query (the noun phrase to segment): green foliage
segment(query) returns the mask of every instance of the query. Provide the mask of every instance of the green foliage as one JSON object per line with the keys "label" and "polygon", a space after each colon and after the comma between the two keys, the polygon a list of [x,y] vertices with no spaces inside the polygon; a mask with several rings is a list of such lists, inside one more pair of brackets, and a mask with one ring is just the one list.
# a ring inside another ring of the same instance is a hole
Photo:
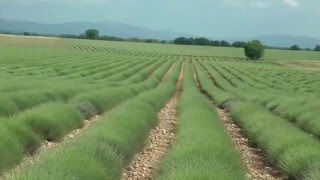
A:
{"label": "green foliage", "polygon": [[1,174],[6,170],[12,167],[19,162],[23,158],[25,154],[33,154],[37,150],[40,145],[40,137],[33,133],[32,129],[19,122],[13,120],[16,119],[9,119],[13,121],[4,121],[4,119],[1,119],[2,125],[0,128],[0,148],[0,159],[1,157],[0,166],[0,172]]}
{"label": "green foliage", "polygon": [[[127,43],[81,40],[67,40],[68,47],[64,44],[60,44],[61,49],[33,48],[41,40],[50,45],[51,40],[25,38],[29,40],[27,46],[1,46],[0,51],[0,82],[1,86],[0,113],[2,124],[0,128],[0,152],[0,171],[4,171],[20,162],[25,155],[35,153],[44,139],[59,140],[72,130],[83,125],[84,115],[87,119],[112,109],[104,118],[75,140],[60,147],[36,160],[34,165],[29,165],[17,175],[22,179],[91,179],[118,179],[124,166],[142,146],[149,130],[154,127],[157,120],[155,115],[175,89],[174,85],[182,63],[193,59],[203,90],[209,94],[220,107],[229,108],[239,123],[247,124],[245,131],[255,144],[265,151],[274,166],[280,167],[283,172],[297,179],[307,178],[312,179],[319,177],[318,146],[312,143],[320,134],[320,126],[318,112],[320,104],[317,100],[320,84],[319,72],[301,69],[292,69],[273,64],[269,61],[259,62],[245,62],[242,50],[238,48],[178,46],[170,44],[165,45],[140,43]],[[193,82],[189,81],[184,93],[191,93],[190,98],[185,94],[179,108],[180,122],[176,140],[182,142],[166,161],[175,167],[168,170],[177,172],[171,177],[184,177],[188,174],[192,177],[207,174],[214,177],[220,173],[211,175],[206,168],[197,168],[205,166],[214,171],[224,166],[224,162],[237,162],[237,158],[223,133],[212,108],[209,112],[211,106],[196,90]],[[267,50],[265,59],[306,60],[315,60],[320,58],[318,52]],[[174,67],[168,83],[154,90],[173,63]],[[189,153],[190,148],[198,151],[204,156],[187,155],[182,159],[179,155]],[[224,152],[231,156],[218,163],[210,163],[223,157]],[[223,174],[222,177],[226,178],[241,171],[241,167],[231,173]],[[221,41],[210,41],[210,45],[221,46]],[[201,142],[195,146],[188,144],[191,139],[195,142]],[[277,136],[265,137],[274,132]],[[316,60],[311,66],[317,68]],[[135,37],[131,41],[141,41]],[[216,151],[206,151],[207,147]],[[204,132],[197,132],[200,127]],[[149,91],[140,96],[143,91]],[[213,158],[210,162],[205,160]],[[236,167],[237,163],[231,166]],[[216,157],[217,152],[220,156]]]}
{"label": "green foliage", "polygon": [[[4,134],[0,134],[0,144],[8,142],[6,141],[1,141],[2,137],[9,140],[7,141],[12,143],[7,149],[0,151],[0,158],[4,160],[0,164],[0,171],[8,167],[10,167],[21,160],[24,154],[31,154],[35,152],[43,139],[54,140],[59,140],[73,129],[80,127],[83,123],[83,119],[80,113],[81,112],[85,115],[79,107],[79,105],[86,105],[85,107],[91,106],[88,108],[93,111],[100,110],[100,114],[118,105],[122,102],[136,95],[141,92],[155,87],[159,82],[170,67],[172,63],[168,63],[160,69],[150,78],[147,81],[127,86],[94,90],[78,95],[71,99],[70,103],[66,104],[58,103],[48,103],[14,116],[7,119],[5,124],[8,130],[9,131],[3,130]],[[94,113],[86,118],[90,118],[97,113]],[[15,151],[11,150],[10,147],[15,148]],[[180,67],[181,62],[179,66],[177,63],[177,67]],[[115,156],[110,156],[111,158]]]}
{"label": "green foliage", "polygon": [[[87,103],[87,106],[93,105],[98,114],[101,114],[107,110],[108,110],[123,101],[135,95],[136,94],[134,90],[128,87],[116,87],[112,88],[106,88],[81,94],[72,99],[71,102],[73,102],[78,105],[79,108],[82,105],[86,105]],[[88,114],[85,111],[84,114]]]}
{"label": "green foliage", "polygon": [[214,40],[216,41],[211,41],[210,44],[212,46],[217,46],[217,47],[221,46],[221,41]]}
{"label": "green foliage", "polygon": [[180,38],[176,38],[173,42],[174,44],[187,45],[193,45],[194,43],[194,38],[192,38],[178,37]]}
{"label": "green foliage", "polygon": [[[214,79],[211,83],[215,83],[215,85],[207,85],[209,80],[203,75],[199,75],[200,79],[200,84],[219,104],[223,103],[224,107],[228,108],[232,115],[234,120],[238,122],[249,137],[259,148],[266,152],[269,158],[274,165],[278,167],[286,174],[295,179],[317,179],[320,170],[319,159],[318,143],[316,139],[319,135],[320,125],[316,114],[319,104],[315,99],[313,93],[318,92],[317,77],[316,73],[306,71],[290,70],[274,65],[264,63],[234,62],[216,61],[213,63],[201,62]],[[199,65],[197,64],[198,74],[203,74]],[[296,89],[303,85],[305,89]],[[224,95],[226,98],[219,97]],[[263,91],[263,96],[260,95]]]}
{"label": "green foliage", "polygon": [[224,40],[222,41],[221,42],[221,46],[224,47],[231,47],[231,44],[228,42]]}
{"label": "green foliage", "polygon": [[[318,173],[320,169],[319,163],[320,159],[319,145],[317,141],[288,123],[271,114],[262,107],[256,104],[248,102],[231,103],[231,114],[245,130],[253,141],[257,143],[259,147],[265,151],[271,159],[271,161],[283,170],[289,175],[297,179],[301,179],[311,175],[314,173]],[[250,113],[247,112],[250,108]]]}
{"label": "green foliage", "polygon": [[163,43],[163,41],[160,41],[156,39],[145,39],[144,42],[149,43]]}
{"label": "green foliage", "polygon": [[157,113],[161,108],[173,94],[175,90],[175,86],[181,66],[177,66],[170,75],[167,82],[152,90],[145,92],[117,107],[88,131],[79,138],[69,144],[64,144],[54,153],[48,154],[28,168],[13,178],[16,179],[36,179],[43,178],[52,179],[54,173],[54,178],[71,179],[92,179],[120,179],[123,167],[130,161],[135,153],[142,148],[150,130],[157,124]]}
{"label": "green foliage", "polygon": [[231,140],[225,132],[221,123],[214,110],[214,108],[204,96],[200,94],[193,79],[189,62],[186,67],[184,85],[179,107],[178,127],[177,132],[178,132],[171,150],[160,167],[159,176],[157,179],[178,179],[213,179],[222,180],[245,179],[246,170],[243,165],[240,157]]}
{"label": "green foliage", "polygon": [[6,97],[1,97],[0,100],[0,115],[4,116],[8,116],[13,114],[19,111],[19,108],[17,104],[13,102],[10,98]]}
{"label": "green foliage", "polygon": [[298,46],[298,45],[294,45],[290,47],[289,50],[291,50],[298,51],[302,49]]}
{"label": "green foliage", "polygon": [[28,32],[24,32],[24,35],[27,36],[31,36],[32,34]]}
{"label": "green foliage", "polygon": [[261,43],[261,42],[257,40],[255,40],[247,42],[244,48],[244,50],[246,57],[247,57],[252,60],[257,60],[261,58],[262,56],[263,58],[264,52],[264,47]]}
{"label": "green foliage", "polygon": [[52,101],[66,101],[76,94],[83,89],[79,87],[78,88],[74,87],[71,88],[67,87],[59,88],[61,87],[54,87],[53,89],[47,90],[40,89],[34,90],[29,90],[10,93],[7,93],[6,97],[1,97],[0,100],[0,115],[3,116],[10,116],[24,110],[30,109],[43,103],[46,103]]}
{"label": "green foliage", "polygon": [[83,125],[83,118],[79,112],[76,108],[70,105],[63,104],[57,103],[50,103],[39,107],[39,108],[26,112],[18,116],[16,121],[27,124],[29,126],[33,129],[35,133],[48,140],[59,140],[67,134],[70,130],[78,128]]}
{"label": "green foliage", "polygon": [[203,37],[199,38],[195,38],[194,43],[196,45],[208,46],[210,43],[210,41],[206,38]]}
{"label": "green foliage", "polygon": [[[12,118],[11,120],[3,124],[7,127],[7,128],[12,134],[12,135],[23,148],[23,153],[32,155],[33,154],[34,154],[40,145],[42,139],[41,138],[39,135],[35,134],[31,128],[32,127],[26,126],[25,125],[25,124],[17,120],[19,118]],[[1,154],[1,157],[3,157],[3,154]]]}
{"label": "green foliage", "polygon": [[209,46],[218,46],[227,47],[231,47],[231,44],[229,42],[222,40],[224,41],[211,41],[206,38],[202,37],[198,38],[194,38],[178,37],[180,38],[176,38],[173,42],[175,44],[188,45],[192,45]]}
{"label": "green foliage", "polygon": [[87,30],[86,30],[85,34],[87,39],[96,39],[100,37],[99,32],[99,30],[95,29],[89,29]]}
{"label": "green foliage", "polygon": [[246,43],[247,42],[237,41],[233,43],[232,46],[232,47],[243,48],[245,47]]}
{"label": "green foliage", "polygon": [[[198,76],[199,82],[203,91],[207,94],[216,102],[218,106],[222,108],[227,102],[233,99],[233,95],[232,95],[225,91],[227,90],[222,89],[220,85],[218,84],[214,84],[210,78],[209,76],[214,76],[217,80],[223,77],[221,77],[221,76],[210,69],[208,68],[210,67],[204,68],[198,63],[196,63],[195,66],[196,72]],[[207,71],[211,74],[209,75],[207,75],[205,71]]]}
{"label": "green foliage", "polygon": [[24,151],[23,147],[11,132],[4,126],[0,126],[0,154],[1,158],[0,165],[0,173],[3,173],[4,169],[12,167],[15,164],[19,162],[23,157],[23,153]]}
{"label": "green foliage", "polygon": [[314,50],[316,51],[320,51],[320,45],[317,45]]}

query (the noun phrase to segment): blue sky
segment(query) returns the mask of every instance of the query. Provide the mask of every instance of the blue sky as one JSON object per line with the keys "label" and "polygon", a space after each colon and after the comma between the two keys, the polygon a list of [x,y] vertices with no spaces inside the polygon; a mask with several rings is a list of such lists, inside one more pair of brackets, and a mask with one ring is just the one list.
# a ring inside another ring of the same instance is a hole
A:
{"label": "blue sky", "polygon": [[252,37],[269,34],[283,34],[300,35],[316,37],[320,38],[320,24],[318,20],[320,19],[320,0],[27,0],[0,0],[0,18],[52,23],[76,21],[100,21],[109,20],[121,22],[157,30],[168,30],[200,35],[208,37],[227,38]]}

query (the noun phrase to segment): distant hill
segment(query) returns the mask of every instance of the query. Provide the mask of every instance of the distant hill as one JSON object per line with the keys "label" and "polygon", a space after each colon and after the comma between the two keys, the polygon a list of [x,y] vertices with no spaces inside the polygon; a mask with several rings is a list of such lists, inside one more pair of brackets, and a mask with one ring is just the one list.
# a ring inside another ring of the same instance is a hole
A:
{"label": "distant hill", "polygon": [[[82,34],[86,30],[92,28],[99,29],[101,35],[115,36],[123,38],[132,38],[137,37],[143,39],[151,38],[155,39],[164,40],[172,40],[178,37],[184,36],[185,37],[198,37],[200,36],[189,34],[170,31],[157,31],[132,25],[116,22],[108,21],[92,23],[88,22],[71,22],[56,24],[49,24],[32,22],[26,21],[10,20],[0,19],[0,32],[10,32],[19,33],[28,32],[42,34],[52,35],[69,34],[78,35]],[[315,38],[309,37],[300,36],[282,35],[267,35],[263,36],[250,38],[224,38],[231,42],[240,40],[245,41],[256,39],[260,40],[265,44],[269,46],[278,47],[290,47],[295,44],[297,44],[304,49],[308,47],[313,49],[316,45],[320,44],[320,40]],[[215,39],[209,38],[215,40],[223,40],[221,39]]]}
{"label": "distant hill", "polygon": [[303,48],[315,48],[315,46],[320,44],[320,39],[313,38],[311,37],[301,36],[283,35],[264,35],[266,36],[262,36],[254,38],[252,39],[258,39],[265,44],[269,46],[278,47],[291,47],[291,46],[296,44]]}
{"label": "distant hill", "polygon": [[132,38],[136,37],[145,39],[147,38],[151,38],[165,40],[171,40],[177,37],[184,36],[195,36],[189,34],[167,31],[156,31],[145,28],[140,27],[117,22],[107,21],[94,23],[86,22],[72,22],[57,24],[52,24],[38,23],[26,21],[8,20],[0,19],[0,32],[11,32],[18,33],[29,32],[41,34],[59,35],[62,34],[71,34],[78,35],[84,33],[86,29],[94,28],[99,29],[101,35],[105,35],[126,38]]}

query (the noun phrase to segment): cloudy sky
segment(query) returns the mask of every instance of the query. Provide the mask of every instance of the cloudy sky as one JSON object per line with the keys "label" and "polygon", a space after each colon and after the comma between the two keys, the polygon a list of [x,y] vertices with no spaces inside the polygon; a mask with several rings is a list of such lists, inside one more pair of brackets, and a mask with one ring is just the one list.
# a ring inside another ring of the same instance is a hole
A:
{"label": "cloudy sky", "polygon": [[215,37],[219,38],[224,37],[250,37],[269,34],[280,34],[303,35],[307,36],[320,37],[320,24],[318,20],[320,19],[320,0],[0,0],[0,18],[41,22],[54,23],[76,21],[86,21],[95,22],[109,20],[131,24],[156,30],[167,30],[190,33],[210,37]]}

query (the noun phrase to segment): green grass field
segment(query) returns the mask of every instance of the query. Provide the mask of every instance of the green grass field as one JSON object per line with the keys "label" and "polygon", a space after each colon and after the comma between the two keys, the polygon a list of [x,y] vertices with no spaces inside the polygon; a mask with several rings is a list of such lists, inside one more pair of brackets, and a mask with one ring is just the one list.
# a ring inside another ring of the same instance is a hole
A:
{"label": "green grass field", "polygon": [[[320,78],[319,73],[320,53],[307,51],[266,50],[264,60],[253,62],[244,58],[243,49],[140,43],[116,42],[51,38],[36,38],[0,35],[0,137],[0,171],[2,179],[120,179],[124,169],[144,146],[150,130],[156,127],[158,121],[157,114],[174,94],[180,71],[184,73],[183,90],[178,105],[177,129],[173,145],[156,169],[155,179],[247,179],[248,169],[221,122],[211,101],[218,107],[227,110],[235,123],[239,126],[253,145],[262,151],[270,165],[279,170],[285,177],[295,179],[320,179],[320,123],[319,112]],[[70,142],[64,140],[74,130],[84,127],[86,120],[91,120],[99,114],[99,120]],[[48,142],[58,143],[60,145],[52,150],[42,151],[43,144]],[[26,157],[32,159],[32,163],[25,162]]]}

